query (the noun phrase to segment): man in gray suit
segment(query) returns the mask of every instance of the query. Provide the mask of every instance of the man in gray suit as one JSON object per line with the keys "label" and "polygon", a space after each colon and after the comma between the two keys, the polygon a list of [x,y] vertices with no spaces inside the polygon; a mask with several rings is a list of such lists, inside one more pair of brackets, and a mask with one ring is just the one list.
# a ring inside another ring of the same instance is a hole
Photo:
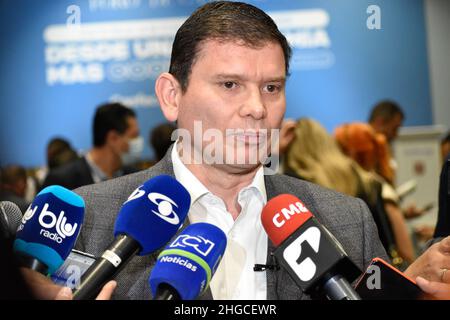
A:
{"label": "man in gray suit", "polygon": [[[308,299],[284,270],[253,271],[254,264],[270,264],[274,247],[261,226],[260,213],[267,200],[284,193],[296,195],[336,237],[355,264],[363,270],[374,257],[388,258],[379,240],[375,225],[366,206],[361,200],[349,197],[304,181],[282,175],[265,175],[262,163],[236,162],[236,155],[248,160],[264,141],[270,141],[270,131],[279,128],[285,112],[285,84],[288,72],[291,50],[286,40],[270,17],[255,7],[242,3],[221,1],[207,4],[198,9],[178,30],[173,44],[170,71],[160,75],[156,82],[155,90],[165,117],[170,121],[177,121],[178,127],[194,136],[196,124],[201,123],[203,130],[216,130],[224,137],[233,129],[232,137],[241,143],[233,146],[231,156],[229,145],[213,150],[226,162],[192,161],[196,154],[204,155],[203,151],[210,141],[198,143],[184,141],[172,147],[161,161],[148,170],[101,183],[80,188],[75,191],[86,200],[85,222],[75,248],[100,256],[113,239],[113,226],[121,205],[133,191],[147,180],[162,173],[173,176],[189,190],[191,197],[191,208],[186,223],[205,222],[215,224],[227,234],[228,245],[225,255],[208,291],[202,298],[227,299]],[[132,258],[116,278],[118,285],[114,297],[118,299],[151,299],[148,278],[159,251],[149,256]],[[416,276],[420,274],[420,267],[409,275]],[[194,154],[186,156],[188,147]],[[267,143],[266,152],[271,149]]]}

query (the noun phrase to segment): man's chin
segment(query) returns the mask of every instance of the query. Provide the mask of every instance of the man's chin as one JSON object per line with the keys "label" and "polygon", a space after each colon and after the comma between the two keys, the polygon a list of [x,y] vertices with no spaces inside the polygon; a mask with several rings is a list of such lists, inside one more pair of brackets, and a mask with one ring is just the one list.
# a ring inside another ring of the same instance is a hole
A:
{"label": "man's chin", "polygon": [[228,172],[234,174],[243,174],[252,172],[257,170],[261,167],[261,163],[255,164],[243,164],[229,163],[231,164],[224,163],[226,164],[216,165],[216,167],[225,169]]}

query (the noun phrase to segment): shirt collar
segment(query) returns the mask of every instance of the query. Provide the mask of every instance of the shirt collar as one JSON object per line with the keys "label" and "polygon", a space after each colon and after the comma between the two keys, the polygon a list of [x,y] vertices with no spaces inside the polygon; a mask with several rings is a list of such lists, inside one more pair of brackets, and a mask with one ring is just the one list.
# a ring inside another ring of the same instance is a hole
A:
{"label": "shirt collar", "polygon": [[244,188],[245,189],[255,188],[261,196],[262,198],[263,203],[266,204],[267,202],[267,195],[265,186],[264,173],[264,166],[261,166],[257,171],[255,176],[252,182],[248,187]]}
{"label": "shirt collar", "polygon": [[[173,166],[174,173],[177,180],[184,186],[186,186],[191,197],[191,205],[195,203],[199,198],[206,194],[211,193],[195,176],[185,165],[181,160],[177,149],[178,139],[173,145],[171,153],[171,158]],[[255,188],[261,196],[264,204],[267,203],[267,195],[265,186],[264,175],[264,168],[262,165],[257,171],[255,176],[251,184],[240,191],[240,195],[244,190]]]}
{"label": "shirt collar", "polygon": [[173,167],[174,174],[176,178],[182,185],[186,187],[191,197],[191,205],[195,203],[201,196],[210,192],[194,175],[182,162],[177,149],[178,139],[173,145],[172,149],[171,156]]}

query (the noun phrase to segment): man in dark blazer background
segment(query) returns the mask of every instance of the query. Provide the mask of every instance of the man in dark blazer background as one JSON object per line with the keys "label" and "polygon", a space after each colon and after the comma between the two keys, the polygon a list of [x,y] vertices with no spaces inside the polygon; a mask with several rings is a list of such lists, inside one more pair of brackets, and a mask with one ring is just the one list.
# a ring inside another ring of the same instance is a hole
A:
{"label": "man in dark blazer background", "polygon": [[[132,173],[138,171],[131,166],[131,163],[127,163],[128,159],[137,160],[143,148],[143,141],[139,134],[139,128],[135,112],[131,109],[119,103],[108,103],[99,106],[96,110],[93,121],[93,148],[88,151],[86,155],[50,171],[44,181],[42,188],[51,185],[60,185],[69,189],[74,189],[82,186],[100,182],[109,179]],[[130,155],[131,151],[135,157],[124,157],[124,155]]]}

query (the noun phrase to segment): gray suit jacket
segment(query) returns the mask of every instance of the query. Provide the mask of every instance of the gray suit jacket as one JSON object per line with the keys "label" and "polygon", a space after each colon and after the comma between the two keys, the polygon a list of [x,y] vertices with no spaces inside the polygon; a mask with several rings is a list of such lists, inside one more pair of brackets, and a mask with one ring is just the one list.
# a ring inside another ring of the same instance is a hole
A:
{"label": "gray suit jacket", "polygon": [[[282,175],[265,176],[265,183],[268,199],[284,193],[292,194],[300,198],[322,224],[326,226],[343,246],[351,259],[362,270],[366,268],[372,258],[377,257],[388,259],[386,253],[378,237],[377,230],[369,210],[362,200],[350,197],[344,195],[298,179]],[[174,175],[169,151],[163,159],[150,169],[104,182],[79,188],[75,190],[86,201],[86,209],[84,223],[75,248],[99,257],[113,240],[113,230],[116,217],[122,204],[128,197],[132,191],[149,179],[160,174]],[[151,292],[148,282],[149,275],[160,251],[151,255],[142,257],[138,256],[132,258],[125,267],[116,277],[118,285],[113,298],[118,299],[151,299]],[[278,299],[310,299],[307,295],[303,293],[284,269],[276,271],[267,270],[267,299],[273,300]],[[269,239],[268,250],[268,264],[270,255],[274,250],[274,246]],[[208,290],[200,299],[212,299],[211,292]]]}

